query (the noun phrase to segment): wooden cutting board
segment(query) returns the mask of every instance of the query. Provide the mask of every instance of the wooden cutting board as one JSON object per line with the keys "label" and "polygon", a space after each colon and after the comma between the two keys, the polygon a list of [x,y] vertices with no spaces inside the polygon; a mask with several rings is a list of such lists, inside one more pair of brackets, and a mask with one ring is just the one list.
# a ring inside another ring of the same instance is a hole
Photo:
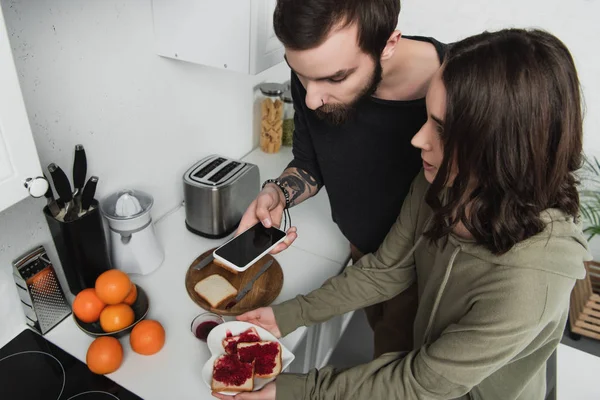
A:
{"label": "wooden cutting board", "polygon": [[[246,271],[235,274],[219,266],[213,262],[198,271],[192,268],[213,252],[214,248],[200,255],[189,267],[185,277],[185,283],[186,289],[189,295],[194,302],[204,309],[220,315],[235,316],[254,309],[270,305],[280,293],[283,285],[283,272],[280,265],[271,255],[267,255],[262,258]],[[193,290],[196,283],[213,274],[218,274],[225,278],[239,291],[258,273],[263,265],[270,260],[274,260],[272,266],[255,281],[251,289],[240,302],[230,309],[225,309],[225,305],[220,308],[214,308]]]}

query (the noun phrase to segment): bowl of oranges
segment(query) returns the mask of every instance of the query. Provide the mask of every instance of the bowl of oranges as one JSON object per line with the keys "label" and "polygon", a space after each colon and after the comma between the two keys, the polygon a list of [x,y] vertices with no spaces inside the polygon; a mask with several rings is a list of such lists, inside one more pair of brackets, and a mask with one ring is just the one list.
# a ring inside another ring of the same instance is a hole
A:
{"label": "bowl of oranges", "polygon": [[106,336],[119,338],[131,332],[135,325],[145,318],[149,309],[149,300],[143,289],[132,282],[126,273],[116,269],[112,269],[103,273],[97,278],[94,288],[87,288],[78,293],[72,305],[73,317],[77,326],[88,335],[95,338]]}

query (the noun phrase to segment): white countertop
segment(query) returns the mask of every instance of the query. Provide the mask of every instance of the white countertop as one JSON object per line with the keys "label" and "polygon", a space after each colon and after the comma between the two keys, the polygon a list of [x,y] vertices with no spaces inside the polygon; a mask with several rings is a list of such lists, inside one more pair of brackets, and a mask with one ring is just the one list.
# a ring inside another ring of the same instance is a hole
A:
{"label": "white countertop", "polygon": [[557,352],[557,377],[556,388],[557,400],[569,400],[573,399],[582,400],[596,400],[600,399],[600,385],[597,380],[600,372],[600,358],[564,344],[559,344]]}
{"label": "white countertop", "polygon": [[[185,209],[181,207],[155,224],[156,234],[165,250],[165,261],[155,272],[146,276],[132,276],[132,280],[146,291],[150,301],[149,319],[155,319],[162,323],[166,331],[166,344],[160,352],[152,356],[143,356],[132,352],[127,336],[121,340],[124,351],[124,360],[122,366],[108,377],[146,400],[181,399],[213,399],[208,388],[201,378],[202,365],[211,357],[206,344],[196,339],[190,330],[191,321],[195,316],[204,311],[190,299],[185,289],[184,278],[190,264],[201,253],[222,243],[228,239],[212,240],[196,236],[185,229]],[[341,271],[349,255],[348,243],[331,220],[329,204],[326,194],[323,190],[315,198],[292,209],[292,220],[298,228],[299,238],[289,249],[275,256],[284,271],[284,282],[282,290],[275,303],[281,302],[319,287],[323,282]],[[75,325],[72,318],[68,318],[44,337],[84,362],[88,346],[94,340],[80,331]],[[262,180],[279,175],[292,157],[288,148],[283,153],[268,155],[258,150],[251,153],[244,159],[259,166]],[[301,328],[283,339],[283,344],[294,353],[307,328]]]}

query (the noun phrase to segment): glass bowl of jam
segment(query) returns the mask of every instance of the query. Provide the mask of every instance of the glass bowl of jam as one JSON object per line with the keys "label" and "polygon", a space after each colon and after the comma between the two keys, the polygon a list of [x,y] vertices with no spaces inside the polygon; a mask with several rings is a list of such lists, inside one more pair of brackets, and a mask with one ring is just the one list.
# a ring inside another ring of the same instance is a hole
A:
{"label": "glass bowl of jam", "polygon": [[211,330],[217,326],[225,322],[223,318],[219,315],[214,313],[208,312],[200,314],[194,318],[191,324],[191,331],[195,337],[205,342]]}

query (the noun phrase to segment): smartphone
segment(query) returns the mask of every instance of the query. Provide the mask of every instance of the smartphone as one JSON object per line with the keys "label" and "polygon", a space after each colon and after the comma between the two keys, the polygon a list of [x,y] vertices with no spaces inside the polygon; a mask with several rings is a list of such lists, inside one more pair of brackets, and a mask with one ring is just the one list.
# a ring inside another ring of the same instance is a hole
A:
{"label": "smartphone", "polygon": [[284,240],[286,235],[283,231],[274,227],[267,228],[263,226],[261,222],[258,223],[216,249],[213,253],[214,258],[220,262],[237,271],[242,272],[249,268],[278,244]]}

